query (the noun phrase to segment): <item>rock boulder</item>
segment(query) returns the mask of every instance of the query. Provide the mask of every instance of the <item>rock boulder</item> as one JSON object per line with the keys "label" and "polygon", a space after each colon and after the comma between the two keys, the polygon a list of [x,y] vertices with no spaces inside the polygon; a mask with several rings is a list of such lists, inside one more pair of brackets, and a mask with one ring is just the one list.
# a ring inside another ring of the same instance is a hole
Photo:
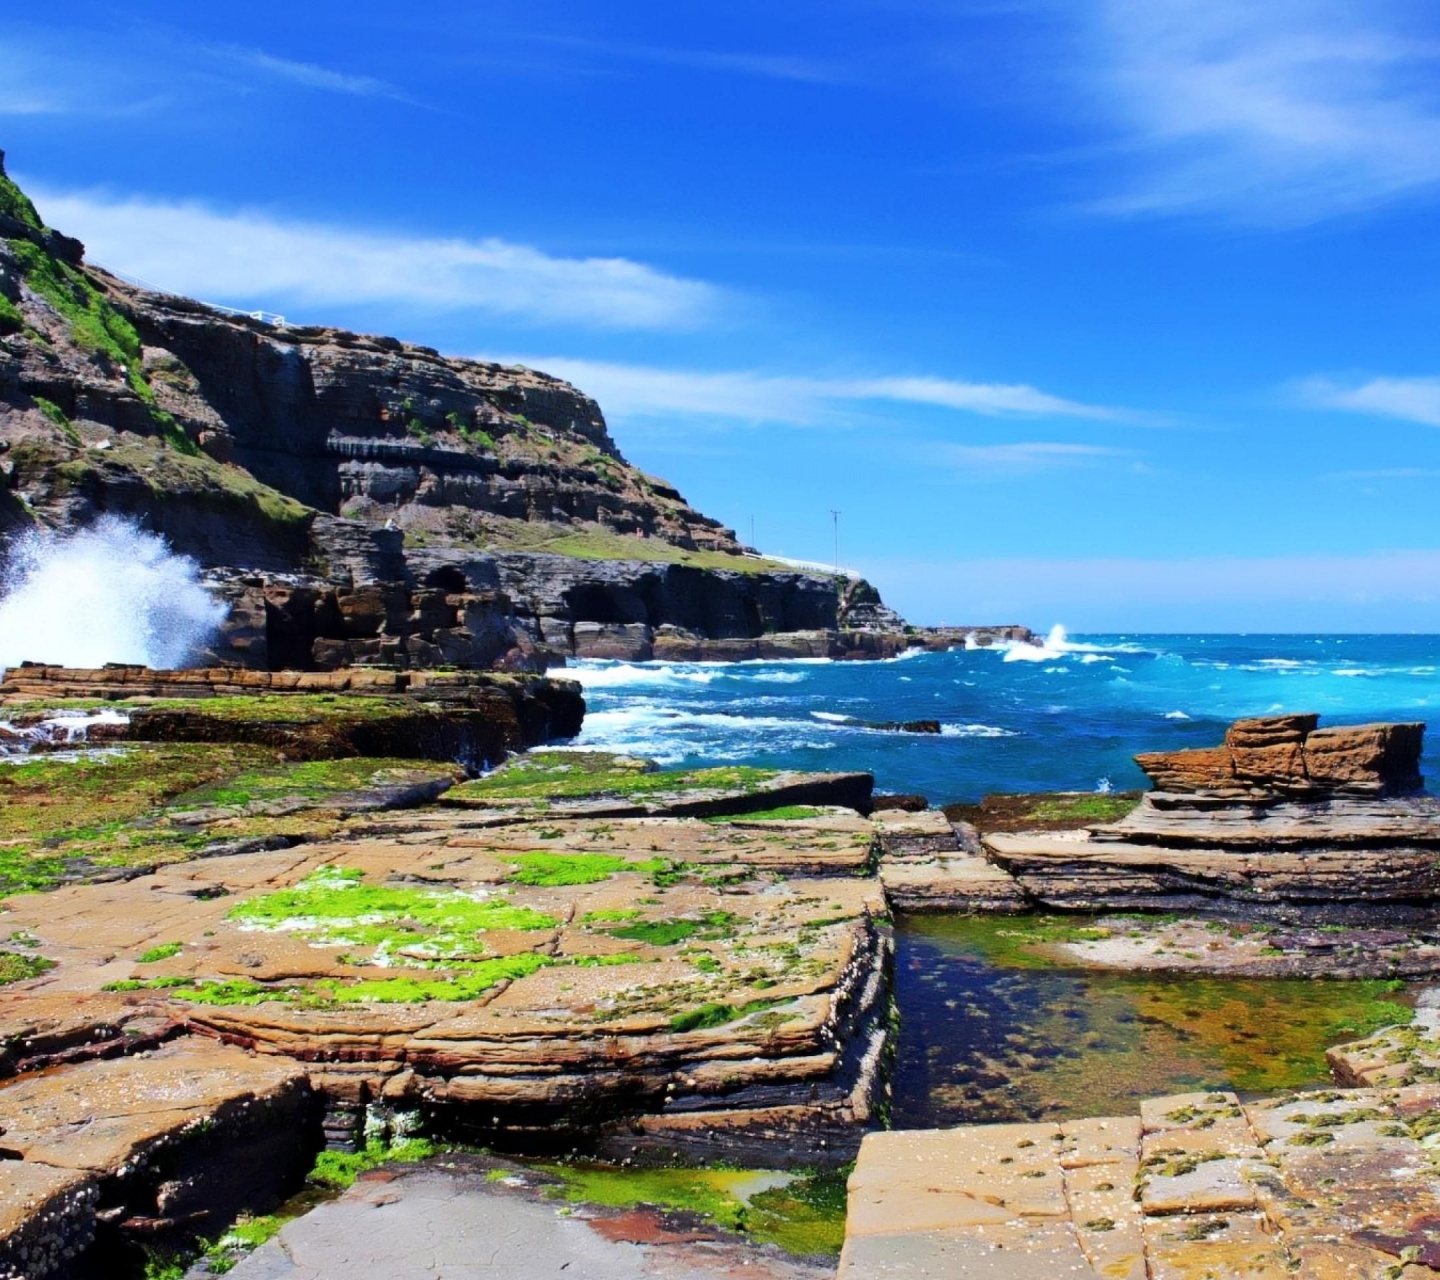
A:
{"label": "rock boulder", "polygon": [[1238,720],[1227,731],[1223,747],[1139,754],[1135,759],[1161,792],[1204,794],[1227,798],[1344,795],[1398,795],[1418,790],[1423,784],[1419,769],[1424,723],[1398,723],[1318,728],[1318,715],[1304,714]]}

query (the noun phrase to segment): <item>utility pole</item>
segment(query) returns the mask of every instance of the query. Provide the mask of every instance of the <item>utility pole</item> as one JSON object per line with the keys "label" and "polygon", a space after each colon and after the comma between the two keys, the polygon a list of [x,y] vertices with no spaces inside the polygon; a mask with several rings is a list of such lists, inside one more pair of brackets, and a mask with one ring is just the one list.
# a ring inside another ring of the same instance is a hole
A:
{"label": "utility pole", "polygon": [[750,518],[751,532],[750,545],[752,550],[756,549],[755,534],[755,518],[753,513]]}
{"label": "utility pole", "polygon": [[834,566],[837,576],[840,571],[839,542],[838,535],[838,524],[841,513],[839,510],[831,509],[830,512],[834,527]]}

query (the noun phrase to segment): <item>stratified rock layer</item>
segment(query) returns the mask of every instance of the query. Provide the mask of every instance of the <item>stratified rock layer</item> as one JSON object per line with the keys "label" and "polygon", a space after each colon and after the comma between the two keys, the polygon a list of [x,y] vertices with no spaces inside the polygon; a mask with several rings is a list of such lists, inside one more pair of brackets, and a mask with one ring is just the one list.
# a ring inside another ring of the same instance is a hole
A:
{"label": "stratified rock layer", "polygon": [[173,671],[118,665],[91,670],[21,664],[0,675],[0,702],[47,705],[66,699],[106,699],[121,705],[136,702],[127,727],[111,732],[116,739],[158,742],[245,742],[286,748],[292,758],[317,759],[366,755],[498,763],[509,753],[579,733],[585,705],[579,686],[569,681],[502,673],[408,672],[380,669],[333,672],[256,672],[226,668],[198,668]]}
{"label": "stratified rock layer", "polygon": [[214,656],[254,668],[327,668],[380,661],[411,668],[531,660],[537,647],[600,657],[762,656],[770,633],[796,633],[773,650],[777,656],[890,656],[908,644],[902,621],[865,581],[761,558],[741,546],[732,530],[689,506],[673,486],[630,465],[619,452],[596,402],[564,381],[530,369],[443,356],[429,347],[228,310],[135,286],[85,262],[82,244],[44,226],[34,207],[5,175],[0,152],[0,545],[25,529],[75,530],[108,515],[134,519],[201,563],[233,610]]}
{"label": "stratified rock layer", "polygon": [[1072,909],[1101,910],[1123,905],[1156,910],[1227,908],[1286,918],[1371,919],[1404,923],[1429,919],[1440,888],[1440,800],[1415,792],[1423,726],[1401,724],[1318,730],[1313,715],[1236,722],[1223,748],[1139,756],[1138,761],[1166,789],[1147,793],[1139,806],[1117,822],[1069,832],[995,832],[984,837],[986,852],[1039,904]]}
{"label": "stratified rock layer", "polygon": [[192,1037],[153,1051],[137,1051],[120,1063],[95,1059],[64,1070],[30,1074],[0,1085],[5,1161],[0,1167],[0,1276],[7,1280],[41,1280],[92,1248],[118,1267],[126,1248],[188,1228],[204,1235],[203,1223],[228,1223],[240,1209],[272,1203],[298,1186],[319,1133],[320,1112],[302,1068],[278,1058],[267,1058]]}
{"label": "stratified rock layer", "polygon": [[[111,879],[113,868],[77,861],[69,874],[90,880],[6,900],[7,944],[31,975],[0,987],[0,1167],[0,1261],[34,1280],[112,1239],[191,1239],[243,1208],[257,1211],[321,1143],[355,1144],[367,1123],[419,1113],[434,1131],[503,1146],[582,1145],[611,1156],[694,1154],[767,1163],[821,1164],[844,1157],[876,1115],[889,1042],[891,937],[871,824],[845,802],[869,800],[869,775],[796,775],[726,768],[665,776],[643,762],[556,751],[494,773],[482,805],[388,809],[320,789],[306,804],[341,806],[298,843],[240,853],[181,843]],[[285,809],[299,779],[324,782],[313,763],[243,759],[220,767],[217,781],[146,810],[118,793],[116,843],[233,820],[205,809],[207,795],[273,813]],[[12,874],[55,860],[76,836],[66,828],[53,841],[6,849]],[[612,788],[642,793],[644,817],[598,816]],[[540,785],[573,803],[548,805],[527,792]],[[191,1144],[214,1132],[226,1158]],[[678,816],[698,803],[727,817]]]}
{"label": "stratified rock layer", "polygon": [[1319,716],[1308,714],[1239,720],[1228,729],[1223,747],[1141,754],[1135,759],[1160,791],[1230,798],[1357,796],[1396,795],[1417,790],[1423,785],[1419,770],[1424,723],[1379,724],[1317,728]]}
{"label": "stratified rock layer", "polygon": [[1245,1277],[1251,1280],[1372,1280],[1440,1275],[1440,1178],[1425,1142],[1440,1094],[1436,1085],[1301,1094],[1242,1105],[1233,1093],[1195,1094],[1149,1100],[1135,1117],[873,1134],[864,1141],[850,1185],[850,1208],[839,1280],[949,1280],[1024,1280],[1061,1275],[1111,1280],[1195,1280],[1200,1277]]}

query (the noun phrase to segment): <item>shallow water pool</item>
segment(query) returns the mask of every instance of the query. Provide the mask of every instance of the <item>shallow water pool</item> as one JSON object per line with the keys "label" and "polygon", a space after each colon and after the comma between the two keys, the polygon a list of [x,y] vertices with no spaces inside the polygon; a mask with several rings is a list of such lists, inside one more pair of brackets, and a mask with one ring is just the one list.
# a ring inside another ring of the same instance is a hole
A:
{"label": "shallow water pool", "polygon": [[1409,1000],[1401,984],[1380,980],[1239,979],[1111,972],[1069,967],[1044,944],[1085,923],[1072,917],[915,916],[897,922],[897,990],[900,1024],[893,1107],[894,1125],[901,1128],[1135,1113],[1142,1098],[1200,1090],[1232,1089],[1246,1095],[1330,1084],[1324,1049],[1409,1017]]}

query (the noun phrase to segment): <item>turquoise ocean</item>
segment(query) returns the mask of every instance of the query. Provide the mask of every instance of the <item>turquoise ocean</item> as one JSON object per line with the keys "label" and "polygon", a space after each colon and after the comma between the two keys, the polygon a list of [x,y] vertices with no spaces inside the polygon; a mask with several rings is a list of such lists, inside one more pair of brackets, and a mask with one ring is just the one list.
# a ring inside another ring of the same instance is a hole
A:
{"label": "turquoise ocean", "polygon": [[[1431,719],[1440,709],[1440,635],[1067,635],[1055,627],[1042,643],[908,655],[877,662],[624,663],[594,660],[575,662],[565,674],[583,681],[588,710],[578,745],[648,756],[668,766],[741,762],[816,770],[869,770],[881,790],[924,793],[934,804],[968,801],[995,791],[1128,789],[1146,785],[1131,758],[1136,752],[1216,744],[1231,719],[1299,710],[1319,712],[1324,723]],[[887,732],[865,727],[865,722],[938,720],[940,735]],[[1425,771],[1432,784],[1440,774],[1440,734],[1427,734]]]}

